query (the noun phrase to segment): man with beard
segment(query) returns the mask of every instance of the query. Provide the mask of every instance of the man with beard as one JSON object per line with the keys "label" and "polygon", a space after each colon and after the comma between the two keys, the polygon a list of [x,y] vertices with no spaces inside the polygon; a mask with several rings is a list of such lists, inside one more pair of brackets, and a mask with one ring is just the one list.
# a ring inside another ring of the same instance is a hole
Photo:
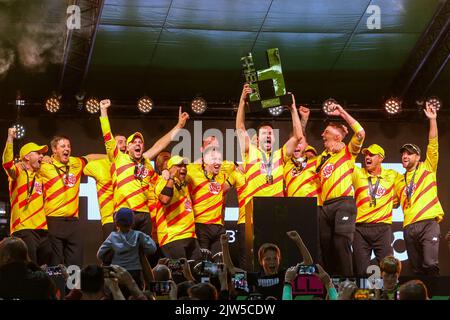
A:
{"label": "man with beard", "polygon": [[429,141],[427,149],[425,162],[420,162],[421,152],[417,145],[410,143],[403,145],[400,150],[402,157],[402,164],[406,171],[403,175],[398,177],[395,188],[403,210],[404,216],[404,223],[403,221],[405,243],[409,259],[414,273],[418,275],[439,275],[438,257],[440,230],[439,222],[442,221],[444,214],[442,207],[438,198],[436,176],[438,161],[438,142],[437,113],[433,107],[427,103],[424,110],[425,114],[429,120]]}
{"label": "man with beard", "polygon": [[[87,176],[89,176],[95,179],[96,183],[98,201],[100,212],[103,236],[103,240],[106,240],[110,233],[115,230],[114,218],[113,217],[114,212],[113,191],[111,168],[111,163],[107,157],[106,159],[95,160],[88,163],[82,172]],[[119,151],[125,154],[126,150],[126,138],[122,135],[118,134],[113,138],[115,138]]]}
{"label": "man with beard", "polygon": [[50,143],[53,154],[48,162],[43,162],[40,169],[40,173],[43,178],[44,188],[44,207],[47,218],[48,229],[53,253],[51,265],[61,264],[82,266],[83,258],[83,239],[78,217],[79,209],[79,191],[82,172],[88,161],[104,158],[104,155],[97,155],[93,154],[82,157],[71,157],[71,144],[69,138],[65,136],[55,136]]}
{"label": "man with beard", "polygon": [[319,175],[321,190],[320,196],[324,206],[319,207],[319,232],[321,253],[325,269],[339,274],[343,276],[353,276],[353,270],[351,244],[352,246],[357,211],[353,195],[352,174],[355,167],[355,158],[359,153],[365,137],[365,132],[361,125],[338,104],[333,104],[331,116],[340,116],[353,130],[354,134],[349,144],[344,146],[343,140],[348,132],[346,125],[335,123],[331,123],[327,126],[322,134],[325,150],[318,158],[316,171]]}
{"label": "man with beard", "polygon": [[48,151],[47,145],[41,146],[34,143],[26,143],[20,150],[20,156],[21,162],[14,164],[13,140],[16,136],[16,128],[9,128],[7,140],[2,160],[4,169],[8,177],[9,183],[9,191],[11,207],[10,228],[10,234],[14,237],[19,237],[26,243],[31,261],[40,265],[48,264],[51,252],[48,236],[48,231],[46,218],[44,210],[43,187],[43,183],[39,171],[44,154]]}
{"label": "man with beard", "polygon": [[192,201],[197,237],[201,248],[210,250],[213,255],[221,250],[220,236],[226,232],[223,219],[224,199],[224,195],[230,187],[230,182],[228,182],[229,174],[222,166],[222,154],[219,149],[214,146],[208,146],[203,152],[203,164],[188,164],[186,181]]}
{"label": "man with beard", "polygon": [[127,138],[127,154],[119,152],[116,141],[112,137],[107,111],[111,104],[110,100],[107,99],[100,102],[100,107],[101,113],[100,120],[107,153],[109,159],[113,165],[114,210],[116,211],[122,208],[130,208],[134,213],[134,221],[132,229],[141,231],[151,236],[152,230],[149,205],[149,200],[153,191],[154,185],[157,180],[157,176],[150,162],[154,157],[168,146],[172,139],[185,124],[189,117],[187,113],[182,113],[180,106],[178,122],[176,126],[161,138],[148,150],[144,153],[144,140],[143,135],[139,132],[135,132]]}
{"label": "man with beard", "polygon": [[363,150],[365,168],[355,167],[352,178],[355,191],[355,197],[357,209],[356,227],[353,244],[353,255],[355,271],[356,275],[362,277],[367,276],[367,268],[370,264],[371,256],[373,249],[377,262],[378,266],[382,259],[393,254],[392,241],[392,211],[398,200],[396,201],[394,186],[398,173],[391,169],[382,169],[382,162],[385,157],[385,153],[382,147],[376,144],[373,144]]}
{"label": "man with beard", "polygon": [[188,162],[187,159],[177,156],[172,156],[167,164],[169,175],[168,179],[159,179],[155,189],[156,196],[158,197],[156,221],[158,237],[158,241],[162,251],[166,257],[173,259],[185,258],[189,260],[200,260],[201,256],[200,247],[196,237],[194,215],[189,191],[186,185],[186,177],[187,171],[186,166]]}
{"label": "man with beard", "polygon": [[250,144],[250,139],[245,126],[245,112],[244,110],[247,98],[252,91],[248,84],[245,84],[242,91],[236,118],[236,128],[242,155],[244,161],[247,180],[249,190],[248,197],[262,196],[269,197],[281,197],[284,195],[283,184],[283,166],[293,154],[296,147],[303,139],[303,135],[299,118],[295,104],[295,99],[290,107],[293,125],[293,135],[285,144],[281,149],[273,150],[274,136],[272,125],[263,122],[258,128],[257,133],[257,145]]}

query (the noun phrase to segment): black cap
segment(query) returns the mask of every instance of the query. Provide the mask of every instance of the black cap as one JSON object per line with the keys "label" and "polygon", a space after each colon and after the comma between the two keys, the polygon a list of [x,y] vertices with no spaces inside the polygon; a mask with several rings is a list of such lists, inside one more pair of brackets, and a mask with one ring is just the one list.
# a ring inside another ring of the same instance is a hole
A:
{"label": "black cap", "polygon": [[419,147],[418,146],[414,144],[408,143],[403,145],[400,150],[400,153],[404,153],[402,152],[406,151],[412,154],[416,154],[420,156],[421,155],[421,151]]}

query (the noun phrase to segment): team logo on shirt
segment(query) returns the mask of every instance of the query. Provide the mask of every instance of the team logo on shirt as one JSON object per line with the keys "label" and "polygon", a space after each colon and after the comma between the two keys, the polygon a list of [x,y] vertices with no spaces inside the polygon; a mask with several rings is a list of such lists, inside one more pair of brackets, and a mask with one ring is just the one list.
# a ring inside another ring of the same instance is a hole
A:
{"label": "team logo on shirt", "polygon": [[185,210],[191,212],[192,210],[192,204],[190,200],[186,198],[184,202]]}
{"label": "team logo on shirt", "polygon": [[218,183],[214,181],[212,182],[210,182],[209,187],[209,192],[215,195],[219,194],[221,190],[221,185]]}
{"label": "team logo on shirt", "polygon": [[34,186],[34,190],[35,190],[37,194],[42,195],[42,191],[43,191],[42,185],[38,182],[35,182]]}
{"label": "team logo on shirt", "polygon": [[76,178],[74,174],[70,173],[69,174],[64,176],[63,181],[64,185],[68,187],[72,187],[74,186],[76,182]]}
{"label": "team logo on shirt", "polygon": [[387,190],[383,187],[380,185],[377,189],[377,191],[375,197],[375,198],[379,199],[380,198],[384,195],[385,195],[385,194]]}
{"label": "team logo on shirt", "polygon": [[334,168],[334,164],[327,164],[322,170],[322,174],[325,179],[329,178],[333,172]]}

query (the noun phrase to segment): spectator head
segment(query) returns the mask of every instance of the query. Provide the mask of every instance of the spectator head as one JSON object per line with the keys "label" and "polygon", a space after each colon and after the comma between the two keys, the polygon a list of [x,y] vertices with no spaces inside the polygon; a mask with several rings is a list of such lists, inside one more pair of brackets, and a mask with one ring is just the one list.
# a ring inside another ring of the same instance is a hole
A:
{"label": "spectator head", "polygon": [[427,289],[425,285],[422,281],[418,280],[411,280],[400,286],[399,294],[400,296],[399,300],[428,300],[428,293]]}
{"label": "spectator head", "polygon": [[121,231],[126,231],[130,229],[133,224],[134,214],[132,210],[128,208],[121,208],[115,213],[114,217],[114,221]]}
{"label": "spectator head", "polygon": [[103,293],[104,285],[104,271],[102,267],[94,265],[89,265],[81,270],[80,279],[80,285],[81,291],[85,294],[91,294]]}
{"label": "spectator head", "polygon": [[279,269],[281,258],[281,253],[279,248],[277,245],[270,243],[265,243],[258,249],[258,254],[259,262],[262,267],[264,271],[265,275],[272,275],[277,274]]}
{"label": "spectator head", "polygon": [[165,265],[161,264],[157,264],[153,270],[155,281],[167,281],[172,280],[172,275],[170,269]]}
{"label": "spectator head", "polygon": [[22,239],[15,237],[9,237],[4,239],[0,243],[0,266],[2,266],[10,263],[19,262],[25,263],[30,261],[28,254],[28,249],[25,243]]}
{"label": "spectator head", "polygon": [[188,294],[191,299],[206,300],[217,300],[218,298],[218,294],[216,289],[212,284],[208,283],[199,283],[195,285],[194,285],[188,289]]}
{"label": "spectator head", "polygon": [[393,290],[397,284],[401,272],[402,266],[401,262],[393,256],[386,256],[380,263],[381,275],[383,279],[383,283],[384,289],[389,290]]}
{"label": "spectator head", "polygon": [[188,298],[189,296],[188,291],[191,287],[195,285],[194,282],[190,281],[183,281],[177,285],[177,298],[178,300],[182,298]]}
{"label": "spectator head", "polygon": [[171,157],[171,153],[169,151],[165,150],[163,151],[161,151],[157,156],[155,160],[155,168],[158,174],[162,175],[161,174],[163,170],[167,170],[167,165],[168,161]]}

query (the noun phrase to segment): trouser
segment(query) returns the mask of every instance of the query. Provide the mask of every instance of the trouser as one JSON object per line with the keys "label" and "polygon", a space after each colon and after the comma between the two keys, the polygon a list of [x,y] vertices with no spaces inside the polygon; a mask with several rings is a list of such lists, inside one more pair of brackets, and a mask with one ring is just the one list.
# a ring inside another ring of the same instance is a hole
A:
{"label": "trouser", "polygon": [[83,237],[78,218],[54,217],[47,217],[49,236],[50,241],[53,253],[53,256],[51,260],[52,265],[64,264],[67,265],[75,265],[81,268],[83,267]]}
{"label": "trouser", "polygon": [[116,230],[116,226],[115,223],[107,223],[102,225],[103,241],[106,240],[111,233]]}
{"label": "trouser", "polygon": [[247,264],[246,265],[247,257],[245,231],[245,223],[242,223],[237,225],[237,233],[236,237],[238,253],[238,264],[239,268],[244,269],[246,268]]}
{"label": "trouser", "polygon": [[353,247],[353,254],[355,273],[358,277],[367,277],[367,269],[370,264],[372,251],[373,249],[377,262],[378,266],[382,259],[393,254],[393,250],[392,246],[393,236],[391,226],[390,224],[380,223],[362,223],[356,224],[356,228],[354,236]]}
{"label": "trouser", "polygon": [[223,225],[215,224],[209,224],[195,223],[196,233],[200,247],[201,248],[210,250],[213,255],[217,253],[222,251],[220,239],[221,235],[226,233],[226,229]]}
{"label": "trouser", "polygon": [[152,235],[152,225],[150,217],[150,213],[146,212],[142,212],[134,211],[134,219],[132,227],[133,231],[134,230],[140,231],[150,236]]}
{"label": "trouser", "polygon": [[352,252],[351,248],[353,240],[355,228],[356,213],[357,211],[355,201],[352,197],[342,197],[330,200],[324,202],[323,206],[319,208],[319,232],[321,255],[324,265],[325,270],[331,274],[343,276],[353,276]]}
{"label": "trouser", "polygon": [[199,244],[196,238],[187,238],[173,241],[166,244],[161,247],[162,252],[167,258],[174,259],[186,258],[188,260],[194,260],[198,261],[201,260],[201,253]]}
{"label": "trouser", "polygon": [[45,264],[49,265],[51,262],[52,251],[50,243],[48,231],[46,230],[42,230],[24,229],[13,233],[12,236],[20,238],[24,241],[27,246],[28,250],[28,254],[31,260],[35,263],[40,266]]}
{"label": "trouser", "polygon": [[439,275],[439,268],[438,263],[439,249],[440,227],[438,223],[435,219],[429,219],[414,223],[404,227],[404,238],[408,256],[414,274],[421,275]]}

